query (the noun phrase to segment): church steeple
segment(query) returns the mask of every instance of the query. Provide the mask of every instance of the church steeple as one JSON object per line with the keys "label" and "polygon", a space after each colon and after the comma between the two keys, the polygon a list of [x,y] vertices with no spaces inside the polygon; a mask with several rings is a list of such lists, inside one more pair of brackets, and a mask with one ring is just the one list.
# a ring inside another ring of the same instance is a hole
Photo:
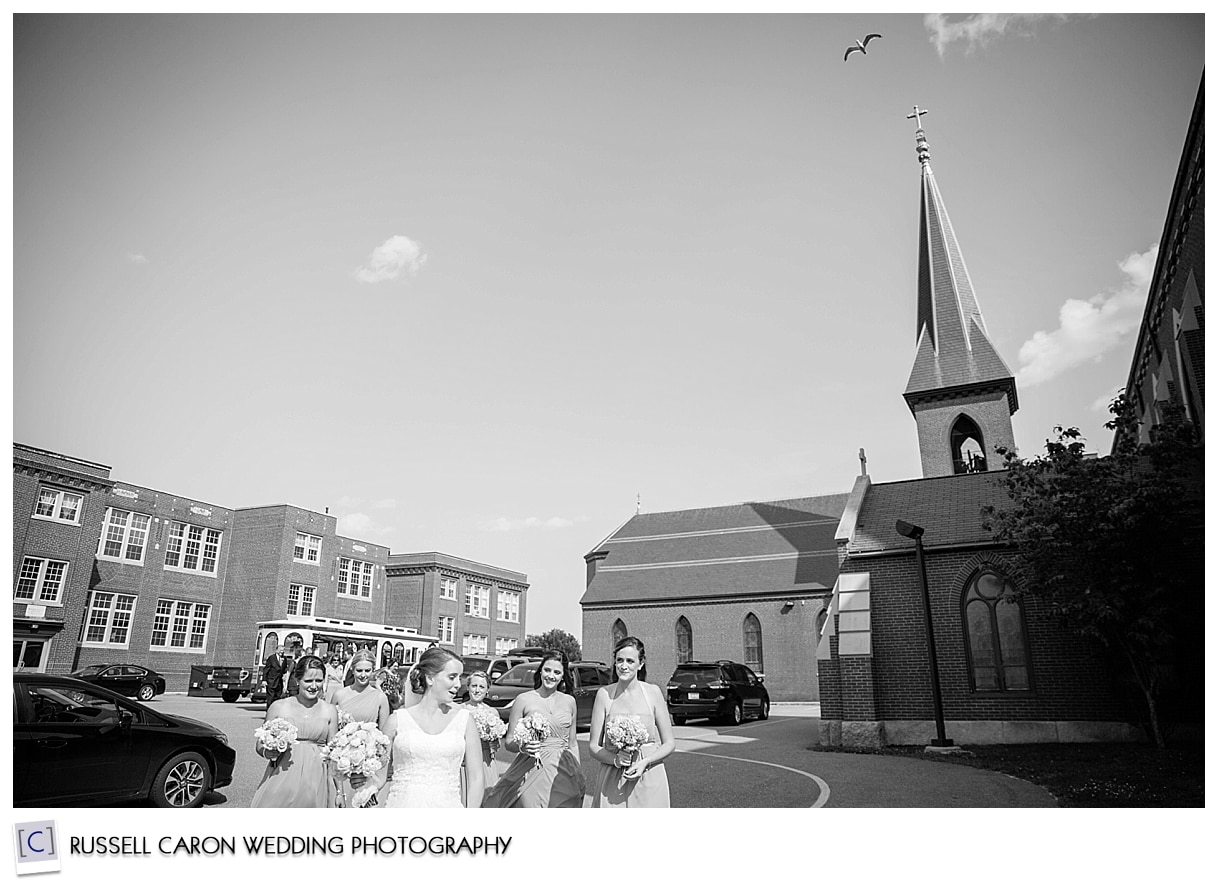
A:
{"label": "church steeple", "polygon": [[928,112],[915,106],[908,118],[916,120],[916,151],[921,167],[921,190],[917,300],[917,352],[904,396],[917,422],[924,477],[930,477],[1000,467],[1000,461],[993,448],[999,446],[1015,448],[1010,417],[1019,407],[1013,375],[991,342],[954,232],[930,164],[930,150],[920,118]]}

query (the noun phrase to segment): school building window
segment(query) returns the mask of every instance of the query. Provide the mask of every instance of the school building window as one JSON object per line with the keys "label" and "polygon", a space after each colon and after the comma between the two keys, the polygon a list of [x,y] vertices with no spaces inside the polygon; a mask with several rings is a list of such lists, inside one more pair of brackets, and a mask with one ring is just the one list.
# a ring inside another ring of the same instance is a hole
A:
{"label": "school building window", "polygon": [[472,617],[483,618],[489,618],[489,597],[490,589],[486,586],[471,585],[467,589],[465,604],[465,614]]}
{"label": "school building window", "polygon": [[107,592],[95,591],[90,592],[82,642],[85,645],[113,647],[117,646],[126,647],[129,641],[130,627],[136,600],[136,596]]}
{"label": "school building window", "polygon": [[77,494],[51,487],[43,486],[39,488],[39,495],[34,514],[36,518],[52,520],[76,524],[80,523],[80,516],[83,504],[83,495]]}
{"label": "school building window", "polygon": [[517,638],[502,638],[496,638],[496,655],[508,655],[519,646]]}
{"label": "school building window", "polygon": [[374,563],[339,557],[338,561],[337,594],[362,599],[370,599],[374,568]]}
{"label": "school building window", "polygon": [[158,599],[152,630],[151,648],[155,650],[171,650],[204,652],[211,608],[208,604]]}
{"label": "school building window", "polygon": [[106,512],[105,525],[99,546],[97,557],[104,559],[142,566],[150,519],[148,515],[108,507]]}
{"label": "school building window", "polygon": [[519,593],[500,590],[497,593],[497,616],[500,621],[519,622],[519,607],[520,597]]}
{"label": "school building window", "polygon": [[37,557],[25,556],[19,571],[14,593],[14,600],[41,604],[60,605],[60,599],[68,565],[67,562]]}
{"label": "school building window", "polygon": [[315,586],[307,586],[296,583],[291,583],[288,590],[287,615],[301,615],[308,616],[313,615],[315,590]]}
{"label": "school building window", "polygon": [[449,644],[453,644],[455,621],[454,617],[444,616],[438,616],[438,638],[440,643]]}
{"label": "school building window", "polygon": [[462,655],[475,654],[486,654],[488,645],[488,637],[485,635],[466,634],[463,638],[463,646]]}
{"label": "school building window", "polygon": [[296,536],[293,554],[294,559],[301,562],[319,566],[321,545],[322,541],[321,537],[310,534],[298,532]]}
{"label": "school building window", "polygon": [[221,531],[196,525],[170,522],[166,548],[165,568],[172,569],[194,571],[215,576],[217,570],[218,554],[221,541]]}
{"label": "school building window", "polygon": [[458,583],[456,579],[444,577],[440,579],[440,597],[444,599],[457,600]]}

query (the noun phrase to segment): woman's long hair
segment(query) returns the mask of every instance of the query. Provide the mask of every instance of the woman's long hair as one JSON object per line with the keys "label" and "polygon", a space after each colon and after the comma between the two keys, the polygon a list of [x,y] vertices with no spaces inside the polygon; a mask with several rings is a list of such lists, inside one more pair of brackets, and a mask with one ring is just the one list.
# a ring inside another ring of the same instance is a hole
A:
{"label": "woman's long hair", "polygon": [[646,657],[644,643],[638,637],[628,636],[618,641],[614,649],[611,664],[611,682],[617,682],[618,678],[616,666],[616,657],[619,651],[625,647],[632,646],[637,649],[640,665],[636,676],[639,681],[646,681]]}
{"label": "woman's long hair", "polygon": [[306,671],[313,669],[321,670],[324,678],[326,671],[325,662],[319,657],[315,655],[302,656],[303,657],[297,661],[291,672],[291,677],[297,681],[301,680]]}
{"label": "woman's long hair", "polygon": [[569,662],[566,654],[558,650],[552,650],[545,653],[538,661],[538,665],[534,672],[533,685],[534,690],[541,688],[542,682],[542,669],[547,661],[556,660],[560,662],[563,673],[557,691],[569,694],[574,692]]}

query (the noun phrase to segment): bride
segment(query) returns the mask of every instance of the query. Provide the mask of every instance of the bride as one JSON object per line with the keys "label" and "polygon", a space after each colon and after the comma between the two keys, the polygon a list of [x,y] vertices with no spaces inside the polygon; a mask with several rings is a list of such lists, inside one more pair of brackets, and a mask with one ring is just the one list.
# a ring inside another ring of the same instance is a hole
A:
{"label": "bride", "polygon": [[385,731],[392,741],[390,783],[386,807],[461,807],[461,766],[465,763],[468,803],[472,808],[481,806],[484,789],[482,745],[476,726],[468,710],[454,704],[463,668],[462,660],[452,652],[433,646],[424,653],[409,674],[410,696],[404,706],[392,714]]}

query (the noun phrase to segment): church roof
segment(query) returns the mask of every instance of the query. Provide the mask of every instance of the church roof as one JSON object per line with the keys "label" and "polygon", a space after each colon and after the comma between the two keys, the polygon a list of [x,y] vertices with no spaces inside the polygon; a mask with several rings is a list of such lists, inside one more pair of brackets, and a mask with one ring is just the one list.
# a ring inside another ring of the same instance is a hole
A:
{"label": "church roof", "polygon": [[835,533],[849,494],[844,494],[635,515],[587,555],[605,557],[597,562],[596,573],[581,600],[582,605],[648,603],[756,595],[795,594],[832,589],[838,571]]}
{"label": "church roof", "polygon": [[1011,504],[1005,489],[1005,471],[992,471],[870,485],[866,492],[853,533],[846,546],[849,554],[914,548],[914,541],[896,533],[895,524],[898,519],[922,526],[925,530],[923,541],[925,548],[993,542],[993,535],[982,528],[981,508],[987,504],[1001,510]]}
{"label": "church roof", "polygon": [[926,397],[936,397],[950,390],[993,386],[1007,390],[1010,409],[1013,414],[1018,406],[1013,375],[991,342],[955,234],[929,162],[929,148],[920,126],[917,132],[918,153],[922,168],[919,241],[917,339],[917,354],[904,395],[912,410],[914,401]]}

